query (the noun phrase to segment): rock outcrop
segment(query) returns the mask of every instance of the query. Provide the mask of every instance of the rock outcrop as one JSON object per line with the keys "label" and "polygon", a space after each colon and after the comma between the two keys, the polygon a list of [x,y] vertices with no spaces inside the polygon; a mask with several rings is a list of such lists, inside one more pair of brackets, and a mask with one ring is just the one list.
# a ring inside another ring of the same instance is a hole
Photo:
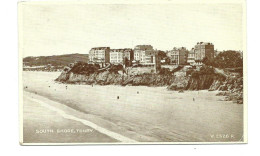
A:
{"label": "rock outcrop", "polygon": [[138,85],[147,86],[167,86],[173,83],[174,79],[174,77],[170,75],[149,74],[134,75],[130,75],[115,73],[107,71],[103,71],[105,72],[96,72],[88,75],[80,74],[75,74],[72,72],[67,72],[69,73],[63,72],[56,80],[56,81],[68,83],[92,84],[105,85],[121,85],[126,86],[124,85],[140,86]]}
{"label": "rock outcrop", "polygon": [[124,86],[128,85],[137,86],[167,86],[167,89],[172,90],[181,90],[179,91],[188,90],[205,90],[214,91],[216,90],[223,91],[218,94],[220,96],[225,96],[225,100],[230,101],[234,101],[238,103],[243,103],[243,78],[240,74],[236,75],[222,74],[215,71],[214,72],[214,68],[203,67],[200,71],[193,70],[190,74],[176,74],[181,76],[168,72],[163,72],[164,74],[149,73],[133,74],[126,74],[119,68],[115,67],[113,68],[117,70],[107,70],[103,71],[93,70],[90,71],[89,68],[82,70],[80,69],[84,67],[78,66],[80,67],[64,70],[61,74],[56,80],[57,81],[65,83],[93,84],[104,85],[120,85]]}
{"label": "rock outcrop", "polygon": [[225,74],[221,74],[217,72],[202,72],[202,74],[198,74],[197,76],[191,76],[189,80],[188,84],[186,87],[187,90],[199,90],[206,89],[210,91],[217,91],[215,90],[222,91],[217,95],[221,96],[219,95],[225,96],[225,100],[228,101],[232,101],[236,103],[241,104],[243,103],[243,78],[241,74],[237,73],[233,73],[225,72]]}

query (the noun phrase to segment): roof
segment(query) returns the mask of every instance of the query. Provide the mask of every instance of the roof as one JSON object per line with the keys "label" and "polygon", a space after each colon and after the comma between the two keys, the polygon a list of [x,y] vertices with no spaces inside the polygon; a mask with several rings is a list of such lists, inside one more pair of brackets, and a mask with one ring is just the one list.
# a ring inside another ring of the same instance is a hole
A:
{"label": "roof", "polygon": [[183,50],[187,50],[186,47],[178,47],[180,48],[174,47],[171,51]]}
{"label": "roof", "polygon": [[132,49],[128,48],[124,48],[126,49],[110,49],[110,52],[123,52],[132,51]]}
{"label": "roof", "polygon": [[195,53],[195,51],[193,47],[189,52],[190,53]]}
{"label": "roof", "polygon": [[214,45],[212,43],[208,42],[197,42],[197,45]]}
{"label": "roof", "polygon": [[97,50],[110,49],[110,47],[94,47],[90,50],[94,49],[92,50]]}
{"label": "roof", "polygon": [[155,55],[155,51],[153,50],[146,50],[145,53],[145,55]]}
{"label": "roof", "polygon": [[136,45],[134,49],[143,50],[153,50],[153,46],[149,45],[137,45],[137,47]]}

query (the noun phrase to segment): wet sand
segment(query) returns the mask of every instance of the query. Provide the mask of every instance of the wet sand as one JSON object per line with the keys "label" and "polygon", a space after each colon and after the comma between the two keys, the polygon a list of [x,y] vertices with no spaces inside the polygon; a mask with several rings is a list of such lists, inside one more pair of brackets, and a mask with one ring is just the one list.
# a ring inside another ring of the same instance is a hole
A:
{"label": "wet sand", "polygon": [[[118,142],[118,141],[108,136],[97,131],[91,127],[85,125],[79,122],[75,122],[75,120],[67,119],[62,116],[55,111],[49,109],[31,99],[39,99],[39,96],[32,93],[25,92],[24,97],[24,108],[23,106],[24,114],[24,125],[23,129],[24,131],[23,142],[26,143],[82,143],[86,142],[93,143],[102,142],[100,143],[113,142]],[[48,101],[48,104],[52,104],[52,102]]]}
{"label": "wet sand", "polygon": [[[59,73],[37,72],[23,72],[24,86],[24,91],[27,93],[36,94],[49,99],[61,103],[54,106],[65,111],[68,113],[92,122],[111,131],[140,142],[181,142],[179,141],[191,142],[203,141],[212,142],[238,141],[242,139],[243,133],[243,105],[235,104],[231,102],[223,101],[224,97],[214,95],[218,92],[200,91],[184,91],[184,93],[179,93],[175,91],[168,91],[165,87],[125,86],[127,87],[117,86],[110,86],[72,85],[56,83],[53,80],[58,77]],[[35,108],[29,105],[28,111],[24,112],[25,116],[30,112],[35,112]],[[70,123],[67,127],[72,127],[79,124],[75,121]],[[25,127],[25,131],[33,127],[30,123]],[[62,119],[56,122],[62,125]],[[65,108],[62,106],[69,106],[71,110]],[[25,105],[29,102],[24,100]],[[96,139],[102,141],[101,137]],[[109,139],[105,141],[115,141]],[[25,120],[29,117],[25,117]]]}

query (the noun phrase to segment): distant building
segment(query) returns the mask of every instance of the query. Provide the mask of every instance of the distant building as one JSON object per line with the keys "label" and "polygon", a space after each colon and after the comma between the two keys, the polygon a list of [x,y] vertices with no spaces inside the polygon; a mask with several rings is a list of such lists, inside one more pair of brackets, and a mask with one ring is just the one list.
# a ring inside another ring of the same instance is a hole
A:
{"label": "distant building", "polygon": [[153,50],[153,46],[149,45],[138,45],[133,49],[136,50]]}
{"label": "distant building", "polygon": [[110,63],[115,64],[122,64],[131,65],[131,63],[133,59],[133,50],[131,49],[111,49],[110,52]]}
{"label": "distant building", "polygon": [[159,53],[156,52],[154,58],[155,59],[154,68],[155,73],[158,73],[160,71],[161,67],[161,56],[157,54]]}
{"label": "distant building", "polygon": [[189,65],[194,65],[195,63],[195,49],[193,48],[189,51],[188,56],[187,63],[191,64]]}
{"label": "distant building", "polygon": [[147,65],[152,64],[150,65],[155,64],[156,60],[156,52],[153,50],[148,50],[146,51],[145,52],[145,60],[144,64],[149,64]]}
{"label": "distant building", "polygon": [[110,47],[95,47],[97,48],[92,48],[89,52],[89,63],[93,63],[98,64],[102,66],[105,66],[105,64],[110,62]]}
{"label": "distant building", "polygon": [[170,58],[170,64],[183,65],[187,63],[188,55],[189,51],[184,47],[178,48],[174,47],[172,50],[168,51],[167,51],[166,55]]}
{"label": "distant building", "polygon": [[124,49],[124,56],[125,62],[123,63],[130,66],[131,64],[132,66],[132,62],[134,59],[134,51],[132,49],[128,48],[126,49]]}
{"label": "distant building", "polygon": [[111,49],[110,52],[110,63],[115,64],[123,64],[123,49]]}
{"label": "distant building", "polygon": [[197,62],[201,62],[206,56],[209,60],[210,59],[214,58],[214,45],[212,43],[204,42],[198,42],[196,46],[195,44],[195,61]]}
{"label": "distant building", "polygon": [[137,45],[134,49],[134,62],[139,62],[141,64],[147,65],[151,64],[155,64],[155,56],[156,52],[155,51],[151,45]]}

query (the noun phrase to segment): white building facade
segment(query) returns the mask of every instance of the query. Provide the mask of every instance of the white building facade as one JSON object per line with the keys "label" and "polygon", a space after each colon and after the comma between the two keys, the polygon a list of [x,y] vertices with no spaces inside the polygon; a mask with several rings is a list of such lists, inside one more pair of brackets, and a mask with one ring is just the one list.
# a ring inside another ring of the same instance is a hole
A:
{"label": "white building facade", "polygon": [[130,61],[128,62],[132,61],[132,57],[133,53],[132,49],[111,49],[110,52],[110,63],[115,64],[125,64],[127,60],[128,61]]}

